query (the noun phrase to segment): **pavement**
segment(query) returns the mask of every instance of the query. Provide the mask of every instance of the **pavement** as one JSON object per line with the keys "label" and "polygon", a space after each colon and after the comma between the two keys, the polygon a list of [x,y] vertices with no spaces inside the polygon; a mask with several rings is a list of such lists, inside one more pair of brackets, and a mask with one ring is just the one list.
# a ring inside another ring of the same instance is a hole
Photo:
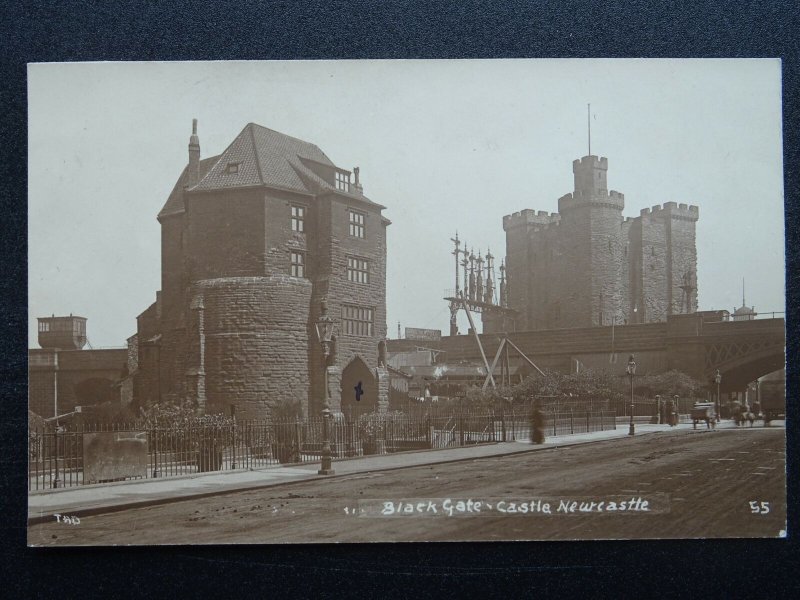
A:
{"label": "pavement", "polygon": [[[253,490],[290,483],[358,474],[509,455],[628,437],[628,427],[618,425],[615,430],[555,436],[548,436],[543,444],[534,445],[528,441],[502,442],[439,450],[427,450],[333,460],[334,475],[318,476],[319,462],[286,466],[276,466],[254,470],[235,470],[159,479],[148,479],[29,492],[28,501],[28,523],[33,524],[53,520],[55,514],[81,517],[237,492]],[[636,423],[635,435],[646,435],[671,430],[668,425]],[[734,427],[733,423],[723,422],[717,427],[724,428]],[[692,424],[677,425],[677,429],[692,429]],[[698,425],[698,431],[706,429]]]}

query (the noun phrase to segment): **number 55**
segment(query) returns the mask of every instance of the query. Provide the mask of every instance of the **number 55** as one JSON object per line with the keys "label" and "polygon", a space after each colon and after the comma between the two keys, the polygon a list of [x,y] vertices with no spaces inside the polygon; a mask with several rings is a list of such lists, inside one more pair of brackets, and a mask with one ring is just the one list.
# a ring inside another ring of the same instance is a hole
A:
{"label": "number 55", "polygon": [[749,504],[751,513],[756,514],[760,514],[764,515],[770,512],[769,502],[763,501],[759,502],[755,501],[750,501]]}

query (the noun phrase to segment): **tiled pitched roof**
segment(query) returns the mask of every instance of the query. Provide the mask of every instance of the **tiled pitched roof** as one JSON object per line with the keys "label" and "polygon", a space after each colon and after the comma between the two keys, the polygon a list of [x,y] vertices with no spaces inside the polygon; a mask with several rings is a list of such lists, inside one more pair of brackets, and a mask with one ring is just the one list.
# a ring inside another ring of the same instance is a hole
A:
{"label": "tiled pitched roof", "polygon": [[[256,186],[268,186],[314,194],[327,191],[336,191],[332,182],[326,181],[318,172],[320,168],[324,170],[337,168],[318,146],[250,122],[239,134],[222,154],[200,161],[200,181],[189,191],[207,191]],[[179,213],[184,209],[183,194],[188,172],[185,168],[158,217]],[[361,194],[344,193],[365,203],[383,208]],[[233,173],[229,167],[232,163],[238,166]]]}
{"label": "tiled pitched roof", "polygon": [[[302,157],[332,168],[336,167],[325,154],[315,145],[286,135],[250,122],[223,153],[215,164],[193,189],[199,191],[258,185],[265,185],[311,193],[316,192],[319,187],[331,188],[330,185],[303,164]],[[230,163],[238,163],[238,172],[234,173],[227,172]]]}
{"label": "tiled pitched roof", "polygon": [[[165,204],[157,216],[161,217],[182,212],[184,210],[183,195],[184,188],[188,177],[188,164],[184,169],[172,190]],[[219,158],[219,155],[200,160],[199,166],[200,178],[204,177]]]}

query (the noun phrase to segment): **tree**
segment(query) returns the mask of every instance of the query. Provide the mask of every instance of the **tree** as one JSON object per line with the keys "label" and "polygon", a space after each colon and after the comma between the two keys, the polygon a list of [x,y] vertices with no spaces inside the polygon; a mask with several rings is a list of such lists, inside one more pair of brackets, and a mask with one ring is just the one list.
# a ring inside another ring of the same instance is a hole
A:
{"label": "tree", "polygon": [[658,395],[669,397],[677,395],[681,397],[696,397],[704,395],[707,390],[707,385],[685,373],[677,370],[671,370],[663,373],[638,377],[634,378],[634,393],[638,395],[652,398]]}
{"label": "tree", "polygon": [[546,405],[548,399],[554,402],[569,399],[577,403],[600,400],[615,400],[621,397],[621,392],[614,389],[614,377],[606,371],[585,370],[574,374],[564,374],[550,370],[545,370],[544,375],[532,375],[521,383],[510,388],[515,401],[523,401],[537,397],[544,400]]}

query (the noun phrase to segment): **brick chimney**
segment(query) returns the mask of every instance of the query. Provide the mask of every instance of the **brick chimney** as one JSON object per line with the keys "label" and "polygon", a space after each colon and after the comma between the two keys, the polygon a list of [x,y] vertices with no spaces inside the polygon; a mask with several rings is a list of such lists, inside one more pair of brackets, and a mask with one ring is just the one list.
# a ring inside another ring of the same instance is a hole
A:
{"label": "brick chimney", "polygon": [[197,131],[197,119],[193,119],[192,124],[192,134],[190,138],[188,149],[189,149],[189,155],[188,172],[187,187],[194,187],[199,181],[200,146]]}
{"label": "brick chimney", "polygon": [[363,187],[360,182],[360,169],[357,165],[353,170],[354,174],[354,192],[360,195],[363,195]]}

